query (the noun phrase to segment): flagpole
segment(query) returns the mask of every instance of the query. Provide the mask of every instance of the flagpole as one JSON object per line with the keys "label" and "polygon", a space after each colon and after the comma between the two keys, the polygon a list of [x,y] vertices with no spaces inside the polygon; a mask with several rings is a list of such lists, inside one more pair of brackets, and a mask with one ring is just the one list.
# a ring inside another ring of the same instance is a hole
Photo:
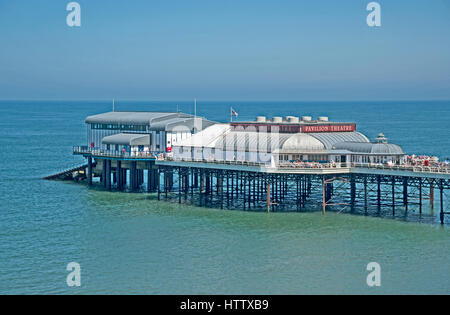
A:
{"label": "flagpole", "polygon": [[230,105],[230,124],[232,121],[232,108]]}

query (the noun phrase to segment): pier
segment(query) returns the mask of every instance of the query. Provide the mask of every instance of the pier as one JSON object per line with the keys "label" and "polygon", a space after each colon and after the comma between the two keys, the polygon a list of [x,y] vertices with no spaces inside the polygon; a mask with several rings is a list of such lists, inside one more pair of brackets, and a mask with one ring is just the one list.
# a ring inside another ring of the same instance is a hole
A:
{"label": "pier", "polygon": [[[450,168],[430,168],[406,166],[368,165],[353,163],[325,164],[315,167],[298,167],[287,164],[280,164],[274,167],[263,163],[175,159],[161,158],[145,154],[132,156],[96,151],[92,151],[87,148],[75,147],[73,153],[85,156],[89,162],[86,167],[87,185],[92,186],[94,176],[100,178],[99,185],[107,190],[155,193],[158,199],[168,201],[222,209],[248,210],[273,212],[282,211],[329,211],[388,217],[422,216],[425,208],[436,210],[439,214],[439,221],[443,224],[448,222],[450,194]],[[96,166],[92,166],[95,158]]]}
{"label": "pier", "polygon": [[85,118],[88,128],[87,145],[73,147],[73,154],[83,156],[88,163],[50,176],[45,179],[68,179],[85,180],[88,186],[99,186],[106,190],[153,193],[160,200],[215,208],[273,212],[290,211],[320,211],[325,214],[329,211],[388,217],[435,216],[435,210],[441,224],[448,223],[450,192],[450,167],[448,162],[438,162],[437,158],[408,156],[399,145],[391,143],[381,132],[373,142],[357,130],[356,123],[330,122],[326,116],[314,120],[307,115],[300,118],[293,116],[268,118],[260,116],[250,122],[216,123],[200,117],[179,113],[149,112],[110,112]]}

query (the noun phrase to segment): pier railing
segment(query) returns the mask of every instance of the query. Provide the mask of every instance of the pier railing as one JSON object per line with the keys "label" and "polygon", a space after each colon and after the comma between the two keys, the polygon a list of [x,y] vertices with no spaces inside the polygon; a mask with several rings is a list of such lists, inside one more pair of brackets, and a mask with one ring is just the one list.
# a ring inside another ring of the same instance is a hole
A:
{"label": "pier railing", "polygon": [[258,162],[244,161],[239,160],[239,161],[217,160],[200,159],[184,158],[164,157],[160,156],[157,160],[162,160],[178,162],[184,162],[205,163],[217,164],[226,165],[231,165],[246,166],[261,167],[266,166],[264,167],[270,166],[270,164]]}
{"label": "pier railing", "polygon": [[156,159],[158,155],[154,152],[140,151],[136,151],[128,152],[128,151],[106,150],[96,148],[92,148],[87,146],[76,146],[72,148],[74,154],[89,154],[95,156],[113,158],[136,159]]}
{"label": "pier railing", "polygon": [[[438,166],[427,166],[404,164],[395,165],[376,163],[378,164],[368,163],[355,163],[351,162],[333,163],[305,162],[287,161],[281,161],[275,164],[275,168],[282,169],[328,169],[351,168],[360,168],[384,170],[388,170],[405,171],[421,173],[446,174],[450,174],[450,165],[443,164]],[[176,158],[159,153],[153,152],[141,152],[137,151],[127,152],[111,150],[106,150],[84,146],[75,146],[73,149],[74,154],[89,154],[95,156],[112,158],[137,159],[151,159],[181,162],[207,163],[225,165],[257,167],[265,167],[269,168],[274,166],[269,162],[255,162],[239,160],[234,161],[226,160],[217,160],[182,158]]]}
{"label": "pier railing", "polygon": [[[279,169],[328,169],[351,168],[361,168],[372,169],[387,170],[406,171],[422,173],[427,173],[450,174],[450,166],[415,166],[406,164],[402,165],[379,164],[346,162],[336,163],[303,162],[280,161],[274,166]],[[244,161],[214,160],[185,158],[164,157],[159,157],[158,160],[164,160],[178,162],[184,162],[205,163],[225,165],[249,166],[264,167],[271,167],[271,163],[254,162]]]}
{"label": "pier railing", "polygon": [[358,163],[352,163],[352,167],[361,168],[377,169],[384,170],[390,170],[407,171],[425,173],[433,173],[446,174],[450,174],[450,166],[421,166],[405,164],[396,165],[382,164]]}
{"label": "pier railing", "polygon": [[[245,166],[268,167],[272,167],[271,162],[257,162],[238,160],[221,160],[213,159],[215,160],[201,159],[184,158],[166,157],[159,157],[158,160],[164,160],[178,162],[210,163],[212,164],[231,165]],[[291,168],[306,169],[319,169],[326,168],[324,169],[337,168],[347,168],[351,167],[351,163],[330,163],[308,162],[304,162],[298,163],[285,161],[287,162],[280,162],[275,164],[274,168],[279,168],[281,169],[286,168],[293,169]]]}

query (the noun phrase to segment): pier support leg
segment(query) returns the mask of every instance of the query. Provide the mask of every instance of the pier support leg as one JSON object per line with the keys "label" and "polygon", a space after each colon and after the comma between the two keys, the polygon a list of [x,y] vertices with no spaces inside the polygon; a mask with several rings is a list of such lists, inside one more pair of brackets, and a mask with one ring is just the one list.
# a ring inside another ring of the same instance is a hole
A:
{"label": "pier support leg", "polygon": [[355,209],[356,191],[356,184],[355,177],[352,175],[350,175],[350,196],[351,201],[350,203],[351,207],[351,211],[352,213]]}
{"label": "pier support leg", "polygon": [[365,214],[367,214],[368,208],[368,199],[367,182],[367,176],[364,176],[364,183],[363,181],[364,189],[364,208]]}
{"label": "pier support leg", "polygon": [[191,192],[191,196],[193,196],[194,192],[194,186],[195,186],[194,182],[196,177],[195,172],[195,170],[194,169],[190,169],[191,175],[190,173],[191,177],[190,186]]}
{"label": "pier support leg", "polygon": [[181,168],[179,168],[178,171],[178,203],[181,204],[181,199],[182,185],[183,185],[182,181]]}
{"label": "pier support leg", "polygon": [[125,168],[126,169],[122,169],[122,189],[125,189],[127,184],[127,169]]}
{"label": "pier support leg", "polygon": [[101,180],[103,188],[106,188],[106,160],[102,160],[102,175]]}
{"label": "pier support leg", "polygon": [[105,173],[106,178],[105,182],[107,191],[108,190],[111,190],[111,160],[105,160],[105,164],[106,174]]}
{"label": "pier support leg", "polygon": [[444,184],[442,179],[441,178],[439,186],[440,190],[440,222],[443,226],[444,222],[444,194],[443,192],[444,188]]}
{"label": "pier support leg", "polygon": [[407,214],[408,208],[408,179],[409,178],[405,177],[403,179],[403,203],[405,207],[405,211]]}
{"label": "pier support leg", "polygon": [[300,208],[301,210],[304,206],[303,189],[303,177],[304,176],[300,177],[299,182],[299,193],[300,195],[299,194],[300,204]]}
{"label": "pier support leg", "polygon": [[117,184],[117,188],[118,190],[122,190],[123,186],[123,180],[122,178],[123,174],[121,166],[121,161],[117,161],[116,168]]}
{"label": "pier support leg", "polygon": [[420,178],[419,181],[419,213],[421,216],[422,212],[423,202],[422,183],[422,178]]}
{"label": "pier support leg", "polygon": [[222,171],[218,176],[217,178],[218,188],[218,192],[220,195],[220,208],[223,209],[224,197],[223,180],[224,182],[223,173]]}
{"label": "pier support leg", "polygon": [[148,193],[152,192],[153,186],[152,170],[152,166],[151,162],[147,162],[147,193]]}
{"label": "pier support leg", "polygon": [[88,175],[87,173],[88,181],[88,186],[92,186],[93,172],[92,174],[93,169],[92,164],[92,157],[89,156],[88,159],[88,167],[87,171]]}
{"label": "pier support leg", "polygon": [[378,214],[380,214],[381,210],[381,177],[379,174],[377,177],[377,206]]}
{"label": "pier support leg", "polygon": [[392,213],[395,218],[395,177],[392,177]]}
{"label": "pier support leg", "polygon": [[226,176],[226,189],[227,193],[226,194],[227,204],[227,208],[229,207],[230,203],[230,175],[227,171]]}
{"label": "pier support leg", "polygon": [[234,173],[231,173],[231,187],[230,194],[231,192],[230,196],[232,200],[234,196]]}
{"label": "pier support leg", "polygon": [[197,169],[195,172],[194,170],[194,188],[198,188],[199,186],[198,173]]}
{"label": "pier support leg", "polygon": [[246,181],[248,184],[248,209],[251,209],[251,204],[252,200],[251,191],[252,181],[249,174],[247,174],[247,178]]}
{"label": "pier support leg", "polygon": [[434,180],[431,180],[430,183],[430,196],[429,198],[430,202],[431,210],[434,210]]}
{"label": "pier support leg", "polygon": [[246,178],[241,175],[241,189],[244,185],[243,192],[243,209],[245,212],[246,208],[246,191],[245,186],[246,182]]}
{"label": "pier support leg", "polygon": [[327,203],[331,201],[333,192],[333,182],[328,182],[326,185],[326,201]]}
{"label": "pier support leg", "polygon": [[251,183],[253,187],[252,198],[251,200],[253,204],[254,207],[255,205],[255,203],[257,198],[256,191],[257,177],[255,177],[257,176],[253,177],[253,180],[249,183]]}
{"label": "pier support leg", "polygon": [[205,191],[206,195],[209,195],[211,191],[210,192],[211,188],[211,184],[210,186],[211,182],[210,180],[211,178],[209,172],[206,176],[206,186]]}
{"label": "pier support leg", "polygon": [[326,179],[324,176],[322,179],[322,214],[325,215],[326,211],[326,185],[325,181]]}
{"label": "pier support leg", "polygon": [[132,192],[136,191],[137,189],[137,170],[136,161],[131,161],[130,164],[130,188]]}
{"label": "pier support leg", "polygon": [[161,185],[160,181],[161,175],[160,169],[158,169],[157,172],[157,190],[158,200],[162,199],[160,198],[161,192]]}
{"label": "pier support leg", "polygon": [[167,200],[168,196],[168,192],[170,188],[169,185],[170,185],[169,180],[169,174],[168,170],[165,170],[164,173],[164,187],[165,197]]}

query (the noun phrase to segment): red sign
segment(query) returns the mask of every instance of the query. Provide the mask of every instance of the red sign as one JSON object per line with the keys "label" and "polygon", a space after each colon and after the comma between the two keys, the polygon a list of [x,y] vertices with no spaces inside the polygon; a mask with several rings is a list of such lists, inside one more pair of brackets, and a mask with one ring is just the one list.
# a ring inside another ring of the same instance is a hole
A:
{"label": "red sign", "polygon": [[336,125],[323,125],[320,124],[316,125],[308,125],[302,126],[302,132],[305,133],[312,133],[331,132],[352,132],[356,131],[356,124]]}
{"label": "red sign", "polygon": [[168,152],[172,152],[172,147],[167,147],[166,150]]}

